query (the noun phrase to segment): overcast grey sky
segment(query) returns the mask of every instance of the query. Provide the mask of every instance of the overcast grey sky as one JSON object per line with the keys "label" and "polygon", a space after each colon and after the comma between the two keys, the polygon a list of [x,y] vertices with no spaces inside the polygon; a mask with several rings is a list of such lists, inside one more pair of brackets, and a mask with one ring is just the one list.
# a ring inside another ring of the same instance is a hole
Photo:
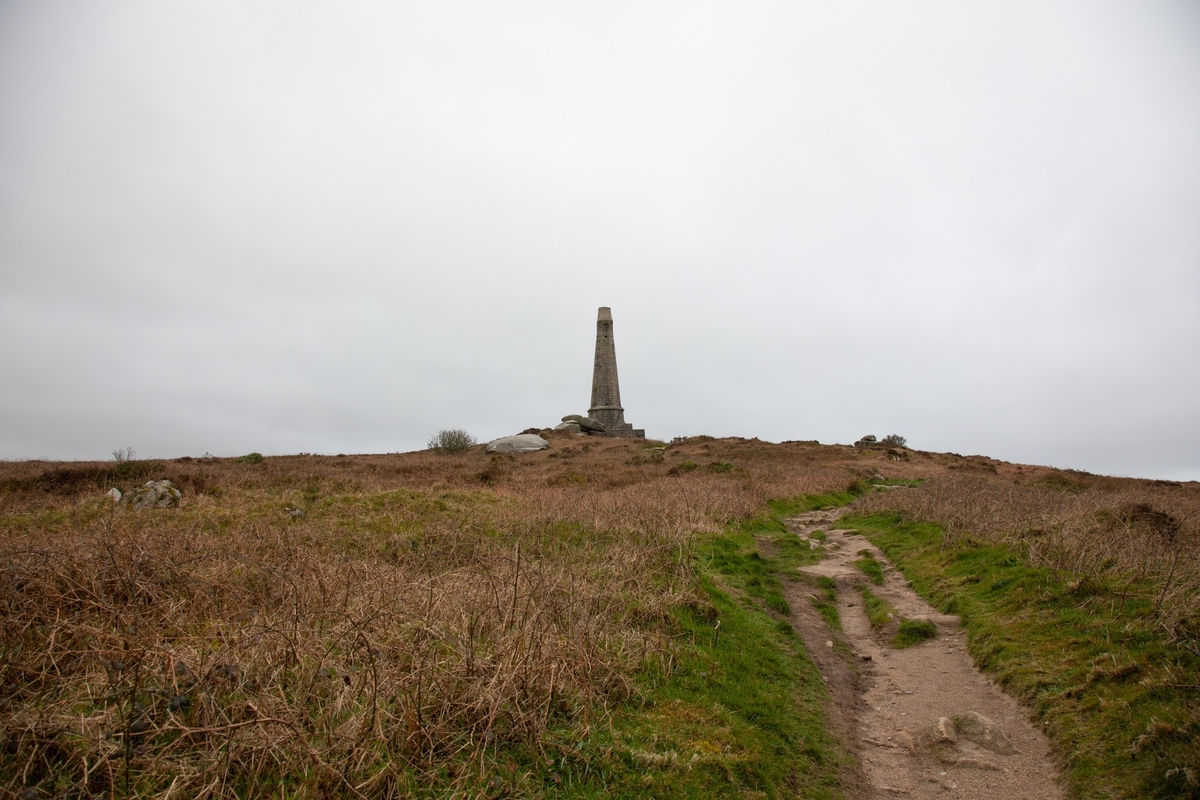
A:
{"label": "overcast grey sky", "polygon": [[625,418],[655,438],[697,434],[850,442],[864,434],[903,434],[913,446],[1124,475],[1200,480],[1200,4],[1183,0],[1123,2],[562,3],[64,2],[0,0],[0,457],[102,458],[128,444],[144,457],[418,450],[436,429],[461,426],[483,440],[587,411],[597,306],[612,306]]}

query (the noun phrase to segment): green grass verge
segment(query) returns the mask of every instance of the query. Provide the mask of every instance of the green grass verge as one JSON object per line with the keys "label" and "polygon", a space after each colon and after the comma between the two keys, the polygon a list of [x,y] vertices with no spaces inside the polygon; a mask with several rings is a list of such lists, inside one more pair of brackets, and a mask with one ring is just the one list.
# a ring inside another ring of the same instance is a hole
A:
{"label": "green grass verge", "polygon": [[[678,651],[671,671],[641,675],[642,702],[619,710],[608,729],[599,732],[580,748],[567,737],[561,755],[547,771],[546,788],[566,789],[570,797],[842,797],[837,773],[847,758],[827,730],[823,710],[825,691],[822,678],[805,654],[789,623],[781,623],[734,592],[707,581],[704,586],[712,602],[712,611],[681,609],[675,620],[689,644]],[[557,774],[561,784],[550,783]]]}
{"label": "green grass verge", "polygon": [[[790,611],[780,582],[802,565],[819,558],[780,521],[830,499],[825,497],[774,502],[766,513],[733,526],[702,544],[697,555],[701,586],[712,605],[674,609],[670,621],[677,644],[669,666],[646,670],[638,677],[640,700],[619,708],[608,725],[579,744],[574,731],[564,730],[559,754],[531,766],[544,776],[542,785],[560,795],[586,797],[842,797],[838,775],[850,759],[827,729],[824,708],[826,692],[823,680],[788,621],[780,617]],[[764,556],[758,542],[770,542],[772,555]]]}
{"label": "green grass verge", "polygon": [[960,614],[968,631],[970,651],[977,663],[1031,709],[1034,720],[1044,728],[1065,768],[1064,776],[1072,796],[1083,798],[1200,798],[1200,656],[1166,643],[1154,623],[1153,592],[1118,578],[1081,580],[1078,574],[1031,566],[1023,553],[1009,546],[967,542],[951,548],[938,526],[912,523],[893,515],[846,517],[842,523],[866,533],[904,573],[917,591],[945,612]]}

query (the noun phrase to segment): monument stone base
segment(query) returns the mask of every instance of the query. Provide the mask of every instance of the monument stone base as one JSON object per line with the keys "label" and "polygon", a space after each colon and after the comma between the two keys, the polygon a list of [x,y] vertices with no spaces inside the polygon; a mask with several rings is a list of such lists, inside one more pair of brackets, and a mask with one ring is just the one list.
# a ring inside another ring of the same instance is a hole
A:
{"label": "monument stone base", "polygon": [[618,428],[611,430],[606,430],[606,435],[618,438],[628,438],[645,439],[645,429],[634,429],[631,424],[626,423],[627,427],[623,428]]}
{"label": "monument stone base", "polygon": [[645,438],[645,429],[634,429],[632,424],[625,421],[623,414],[624,408],[609,406],[607,407],[593,407],[589,409],[589,417],[597,420],[604,425],[604,435],[619,438]]}

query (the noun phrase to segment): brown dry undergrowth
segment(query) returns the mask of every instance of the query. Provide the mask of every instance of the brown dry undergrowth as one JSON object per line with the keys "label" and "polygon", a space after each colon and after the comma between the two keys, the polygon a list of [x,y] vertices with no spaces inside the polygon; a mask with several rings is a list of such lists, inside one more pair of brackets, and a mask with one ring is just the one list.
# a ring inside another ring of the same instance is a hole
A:
{"label": "brown dry undergrowth", "polygon": [[[676,648],[666,610],[697,598],[690,552],[700,534],[761,511],[768,499],[835,490],[879,472],[898,478],[935,478],[926,487],[866,500],[949,524],[951,535],[1026,536],[1041,557],[1079,568],[1111,558],[1164,579],[1163,608],[1176,606],[1194,585],[1196,485],[1178,489],[1129,480],[1077,495],[1024,484],[1057,476],[978,458],[698,437],[660,451],[643,443],[554,435],[550,451],[516,457],[487,457],[480,448],[460,457],[428,453],[343,457],[292,456],[247,465],[221,459],[82,464],[0,463],[0,789],[87,797],[134,792],[193,797],[269,794],[395,797],[427,789],[488,791],[489,774],[518,751],[553,756],[603,722],[615,704],[636,693],[638,669],[657,663],[669,671]],[[126,489],[149,479],[172,479],[185,493],[180,508],[137,512],[115,509],[101,498],[110,485]],[[1119,543],[1155,521],[1138,504],[1177,520],[1173,549],[1148,544],[1135,554]],[[1163,569],[1172,552],[1180,553],[1173,571]]]}
{"label": "brown dry undergrowth", "polygon": [[[635,690],[633,676],[647,662],[671,663],[667,607],[694,597],[690,552],[696,535],[761,510],[767,498],[838,488],[875,470],[871,456],[839,448],[693,440],[662,453],[635,442],[557,437],[550,452],[492,459],[478,450],[457,458],[421,453],[382,456],[274,458],[257,465],[210,459],[104,464],[11,463],[0,466],[0,605],[3,609],[0,724],[3,728],[3,788],[80,796],[163,792],[192,797],[252,794],[398,796],[430,786],[479,788],[509,747],[548,749],[547,730],[565,725],[584,731]],[[127,489],[149,478],[169,478],[185,491],[180,508],[132,512],[101,499],[109,485]]]}
{"label": "brown dry undergrowth", "polygon": [[897,511],[917,521],[938,523],[946,530],[948,546],[967,538],[1013,545],[1028,555],[1031,565],[1072,573],[1082,590],[1088,580],[1109,580],[1116,576],[1127,583],[1127,592],[1143,592],[1152,601],[1156,621],[1167,640],[1200,655],[1200,619],[1196,613],[1200,600],[1200,485],[1111,478],[1049,470],[1019,470],[1020,475],[1009,468],[1004,476],[954,471],[932,479],[918,490],[871,495],[858,504],[859,511]]}

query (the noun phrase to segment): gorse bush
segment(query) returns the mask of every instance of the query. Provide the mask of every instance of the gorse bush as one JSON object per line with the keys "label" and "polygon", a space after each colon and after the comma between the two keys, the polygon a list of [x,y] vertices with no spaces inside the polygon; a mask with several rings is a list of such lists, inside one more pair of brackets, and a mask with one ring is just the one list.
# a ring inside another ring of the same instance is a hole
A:
{"label": "gorse bush", "polygon": [[429,449],[440,454],[457,454],[466,452],[477,443],[474,437],[462,429],[450,429],[448,430],[441,430],[432,436],[427,445]]}
{"label": "gorse bush", "polygon": [[898,448],[905,447],[907,442],[905,437],[895,434],[890,434],[883,439],[880,443],[881,446],[892,448]]}

